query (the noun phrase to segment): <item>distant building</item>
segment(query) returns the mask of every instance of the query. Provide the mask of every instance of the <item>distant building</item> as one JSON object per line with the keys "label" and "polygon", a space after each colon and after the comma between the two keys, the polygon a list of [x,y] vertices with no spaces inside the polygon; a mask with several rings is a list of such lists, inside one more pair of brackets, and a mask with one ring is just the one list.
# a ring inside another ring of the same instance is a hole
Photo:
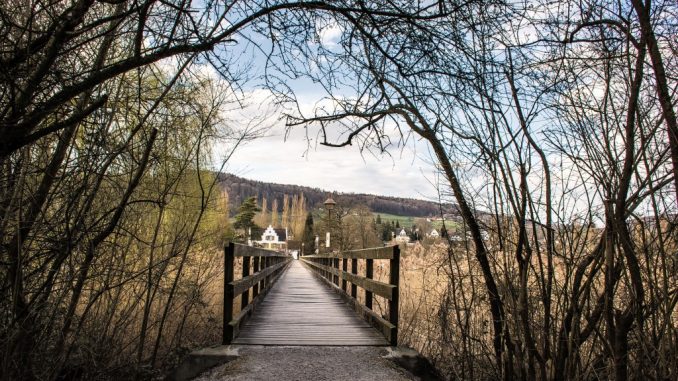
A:
{"label": "distant building", "polygon": [[410,242],[410,238],[408,234],[403,227],[400,232],[395,238],[395,241],[399,243],[408,243]]}
{"label": "distant building", "polygon": [[[449,234],[449,240],[453,242],[457,242],[472,241],[473,237],[471,233],[467,231],[466,234],[452,233]],[[485,230],[481,230],[480,234],[483,241],[487,241],[489,238],[489,233]]]}
{"label": "distant building", "polygon": [[462,242],[464,240],[461,235],[455,234],[450,234],[449,236],[449,240],[453,242]]}
{"label": "distant building", "polygon": [[432,229],[432,230],[428,235],[428,237],[436,239],[440,237],[440,235],[437,231],[436,229]]}
{"label": "distant building", "polygon": [[[273,228],[271,224],[265,229],[252,229],[250,233],[251,233],[250,245],[278,251],[286,251],[287,247],[288,233],[287,228]],[[260,240],[255,239],[260,237]]]}

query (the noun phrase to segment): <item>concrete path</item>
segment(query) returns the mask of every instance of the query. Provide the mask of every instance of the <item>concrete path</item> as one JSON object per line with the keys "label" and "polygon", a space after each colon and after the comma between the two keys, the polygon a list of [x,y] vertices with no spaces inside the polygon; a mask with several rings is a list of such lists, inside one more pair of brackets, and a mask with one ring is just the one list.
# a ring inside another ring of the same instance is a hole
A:
{"label": "concrete path", "polygon": [[384,381],[401,381],[417,379],[391,360],[392,353],[390,348],[366,347],[263,346],[247,345],[245,346],[230,346],[230,354],[234,356],[232,361],[209,370],[194,380],[204,381],[246,381],[255,380],[294,381],[298,380],[327,381],[365,380]]}

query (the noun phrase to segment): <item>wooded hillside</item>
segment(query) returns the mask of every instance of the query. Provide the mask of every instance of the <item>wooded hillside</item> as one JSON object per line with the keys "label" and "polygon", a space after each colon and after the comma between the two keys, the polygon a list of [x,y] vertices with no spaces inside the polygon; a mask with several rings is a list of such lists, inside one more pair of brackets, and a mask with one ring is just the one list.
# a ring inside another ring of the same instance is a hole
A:
{"label": "wooded hillside", "polygon": [[[317,188],[295,185],[269,183],[242,178],[231,174],[221,174],[219,178],[221,187],[229,193],[231,213],[235,213],[238,207],[247,197],[255,196],[260,200],[265,197],[271,205],[274,199],[278,200],[278,207],[282,208],[282,200],[285,194],[290,195],[303,193],[309,208],[320,207],[330,192]],[[344,206],[366,205],[374,212],[417,217],[438,216],[441,212],[441,207],[438,203],[431,201],[365,194],[345,193],[337,193],[332,195],[333,199]],[[452,205],[446,204],[442,208],[443,213],[455,213],[456,208]]]}

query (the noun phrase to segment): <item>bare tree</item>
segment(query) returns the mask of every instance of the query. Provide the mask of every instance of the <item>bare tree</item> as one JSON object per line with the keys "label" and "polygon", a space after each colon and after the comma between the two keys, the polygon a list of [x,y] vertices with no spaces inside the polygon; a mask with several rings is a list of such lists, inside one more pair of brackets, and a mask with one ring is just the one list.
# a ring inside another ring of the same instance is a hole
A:
{"label": "bare tree", "polygon": [[[661,378],[671,374],[671,360],[646,373],[646,364],[657,364],[658,355],[649,360],[645,353],[662,353],[674,335],[646,344],[648,317],[675,332],[671,316],[646,307],[662,305],[674,312],[672,297],[649,301],[647,290],[657,288],[645,261],[664,254],[660,246],[640,244],[638,238],[651,234],[646,221],[653,221],[657,241],[675,246],[675,203],[664,198],[674,183],[670,121],[660,98],[662,75],[647,72],[649,37],[638,18],[674,12],[676,7],[658,3],[651,13],[628,13],[629,3],[608,7],[593,1],[577,9],[539,4],[497,3],[489,5],[462,4],[453,12],[425,22],[411,19],[390,20],[388,33],[379,18],[366,19],[359,30],[337,21],[346,30],[340,50],[328,51],[315,64],[322,69],[315,79],[325,83],[332,106],[313,110],[312,114],[290,113],[289,127],[302,125],[317,130],[322,144],[337,147],[357,145],[362,149],[393,149],[391,126],[396,125],[402,142],[413,133],[429,143],[472,240],[471,250],[478,267],[460,265],[459,251],[449,249],[451,294],[443,310],[457,313],[448,306],[461,300],[476,300],[476,311],[489,317],[493,327],[491,337],[475,336],[467,324],[462,335],[492,342],[494,378],[549,379],[589,378],[597,371],[619,380],[644,377]],[[485,294],[461,295],[460,275],[474,275],[476,270],[482,277]],[[675,270],[666,269],[664,284],[675,293]],[[338,77],[358,78],[355,85],[335,85]],[[662,33],[676,30],[661,23]]]}
{"label": "bare tree", "polygon": [[[219,138],[234,138],[233,145],[257,135],[259,126],[248,125],[232,128],[222,118],[227,100],[243,105],[243,88],[251,76],[248,51],[280,63],[296,51],[296,43],[317,39],[318,27],[333,13],[354,21],[371,14],[389,18],[410,17],[425,18],[427,9],[390,6],[379,8],[358,3],[237,1],[195,4],[181,1],[80,1],[35,2],[23,8],[7,2],[0,6],[0,151],[0,204],[2,317],[0,324],[3,379],[84,378],[116,368],[131,359],[140,369],[152,368],[184,341],[187,324],[200,324],[197,315],[207,319],[205,296],[209,285],[205,280],[214,263],[199,259],[214,246],[204,245],[216,234],[210,227],[215,180],[208,170],[211,145]],[[204,98],[199,92],[211,89],[203,73],[214,69],[224,87]],[[192,218],[178,219],[180,212]]]}

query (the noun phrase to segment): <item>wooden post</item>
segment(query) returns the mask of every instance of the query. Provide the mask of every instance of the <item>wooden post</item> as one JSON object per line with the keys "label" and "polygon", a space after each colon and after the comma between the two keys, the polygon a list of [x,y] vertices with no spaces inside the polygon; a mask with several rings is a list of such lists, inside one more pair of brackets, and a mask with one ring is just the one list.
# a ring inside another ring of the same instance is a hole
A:
{"label": "wooden post", "polygon": [[[242,277],[243,278],[244,278],[250,275],[250,265],[251,257],[247,256],[243,256]],[[241,296],[241,310],[245,309],[249,303],[249,289],[246,289]]]}
{"label": "wooden post", "polygon": [[[323,270],[323,276],[324,278],[329,280],[329,272],[327,270]],[[327,267],[329,265],[328,260],[327,258],[322,258],[322,264]]]}
{"label": "wooden post", "polygon": [[[255,274],[259,272],[260,270],[259,265],[260,261],[260,257],[257,256],[253,258],[253,266],[252,273]],[[259,282],[258,282],[252,287],[253,293],[252,298],[253,300],[258,296],[259,292]]]}
{"label": "wooden post", "polygon": [[392,300],[389,301],[389,322],[395,326],[392,332],[390,340],[391,346],[397,346],[398,340],[397,335],[398,337],[399,303],[399,273],[400,267],[399,263],[400,257],[400,251],[398,246],[394,246],[393,257],[390,261],[390,275],[389,284],[396,286],[394,287]]}
{"label": "wooden post", "polygon": [[233,339],[233,327],[229,324],[233,317],[233,287],[231,283],[234,279],[234,245],[231,241],[225,248],[224,253],[224,290],[223,313],[223,331],[222,344],[226,345],[231,343]]}
{"label": "wooden post", "polygon": [[[348,262],[347,258],[342,258],[342,270],[343,272],[347,272],[347,266]],[[342,286],[341,287],[344,292],[348,291],[347,290],[347,280],[342,278],[342,283],[341,281]]]}
{"label": "wooden post", "polygon": [[[358,262],[357,258],[352,258],[351,261],[351,273],[353,274],[357,274],[358,272],[357,270]],[[356,285],[352,283],[351,286],[351,296],[356,299],[357,299],[357,287]]]}
{"label": "wooden post", "polygon": [[[333,267],[334,269],[339,270],[339,258],[334,258],[333,261]],[[340,277],[338,275],[334,275],[334,281],[335,285],[339,286],[339,281]]]}
{"label": "wooden post", "polygon": [[[373,279],[373,259],[366,259],[366,277],[369,279]],[[365,306],[370,309],[372,309],[373,303],[373,293],[370,291],[365,290]]]}
{"label": "wooden post", "polygon": [[[269,289],[272,287],[273,283],[274,273],[270,273],[269,275],[265,277],[266,279],[266,288]],[[274,257],[266,257],[266,259],[267,267],[271,267],[275,265],[276,263],[276,258]]]}
{"label": "wooden post", "polygon": [[[261,282],[262,282],[261,287],[261,291],[266,290],[268,286],[268,276],[267,276],[263,278]],[[263,257],[263,264],[262,269],[268,268],[270,264],[269,261],[269,257]]]}
{"label": "wooden post", "polygon": [[[272,258],[273,262],[273,265],[276,265],[280,263],[281,262],[281,258],[279,257],[274,257]],[[271,280],[273,280],[276,276],[279,271],[280,270],[277,270],[271,273]]]}

